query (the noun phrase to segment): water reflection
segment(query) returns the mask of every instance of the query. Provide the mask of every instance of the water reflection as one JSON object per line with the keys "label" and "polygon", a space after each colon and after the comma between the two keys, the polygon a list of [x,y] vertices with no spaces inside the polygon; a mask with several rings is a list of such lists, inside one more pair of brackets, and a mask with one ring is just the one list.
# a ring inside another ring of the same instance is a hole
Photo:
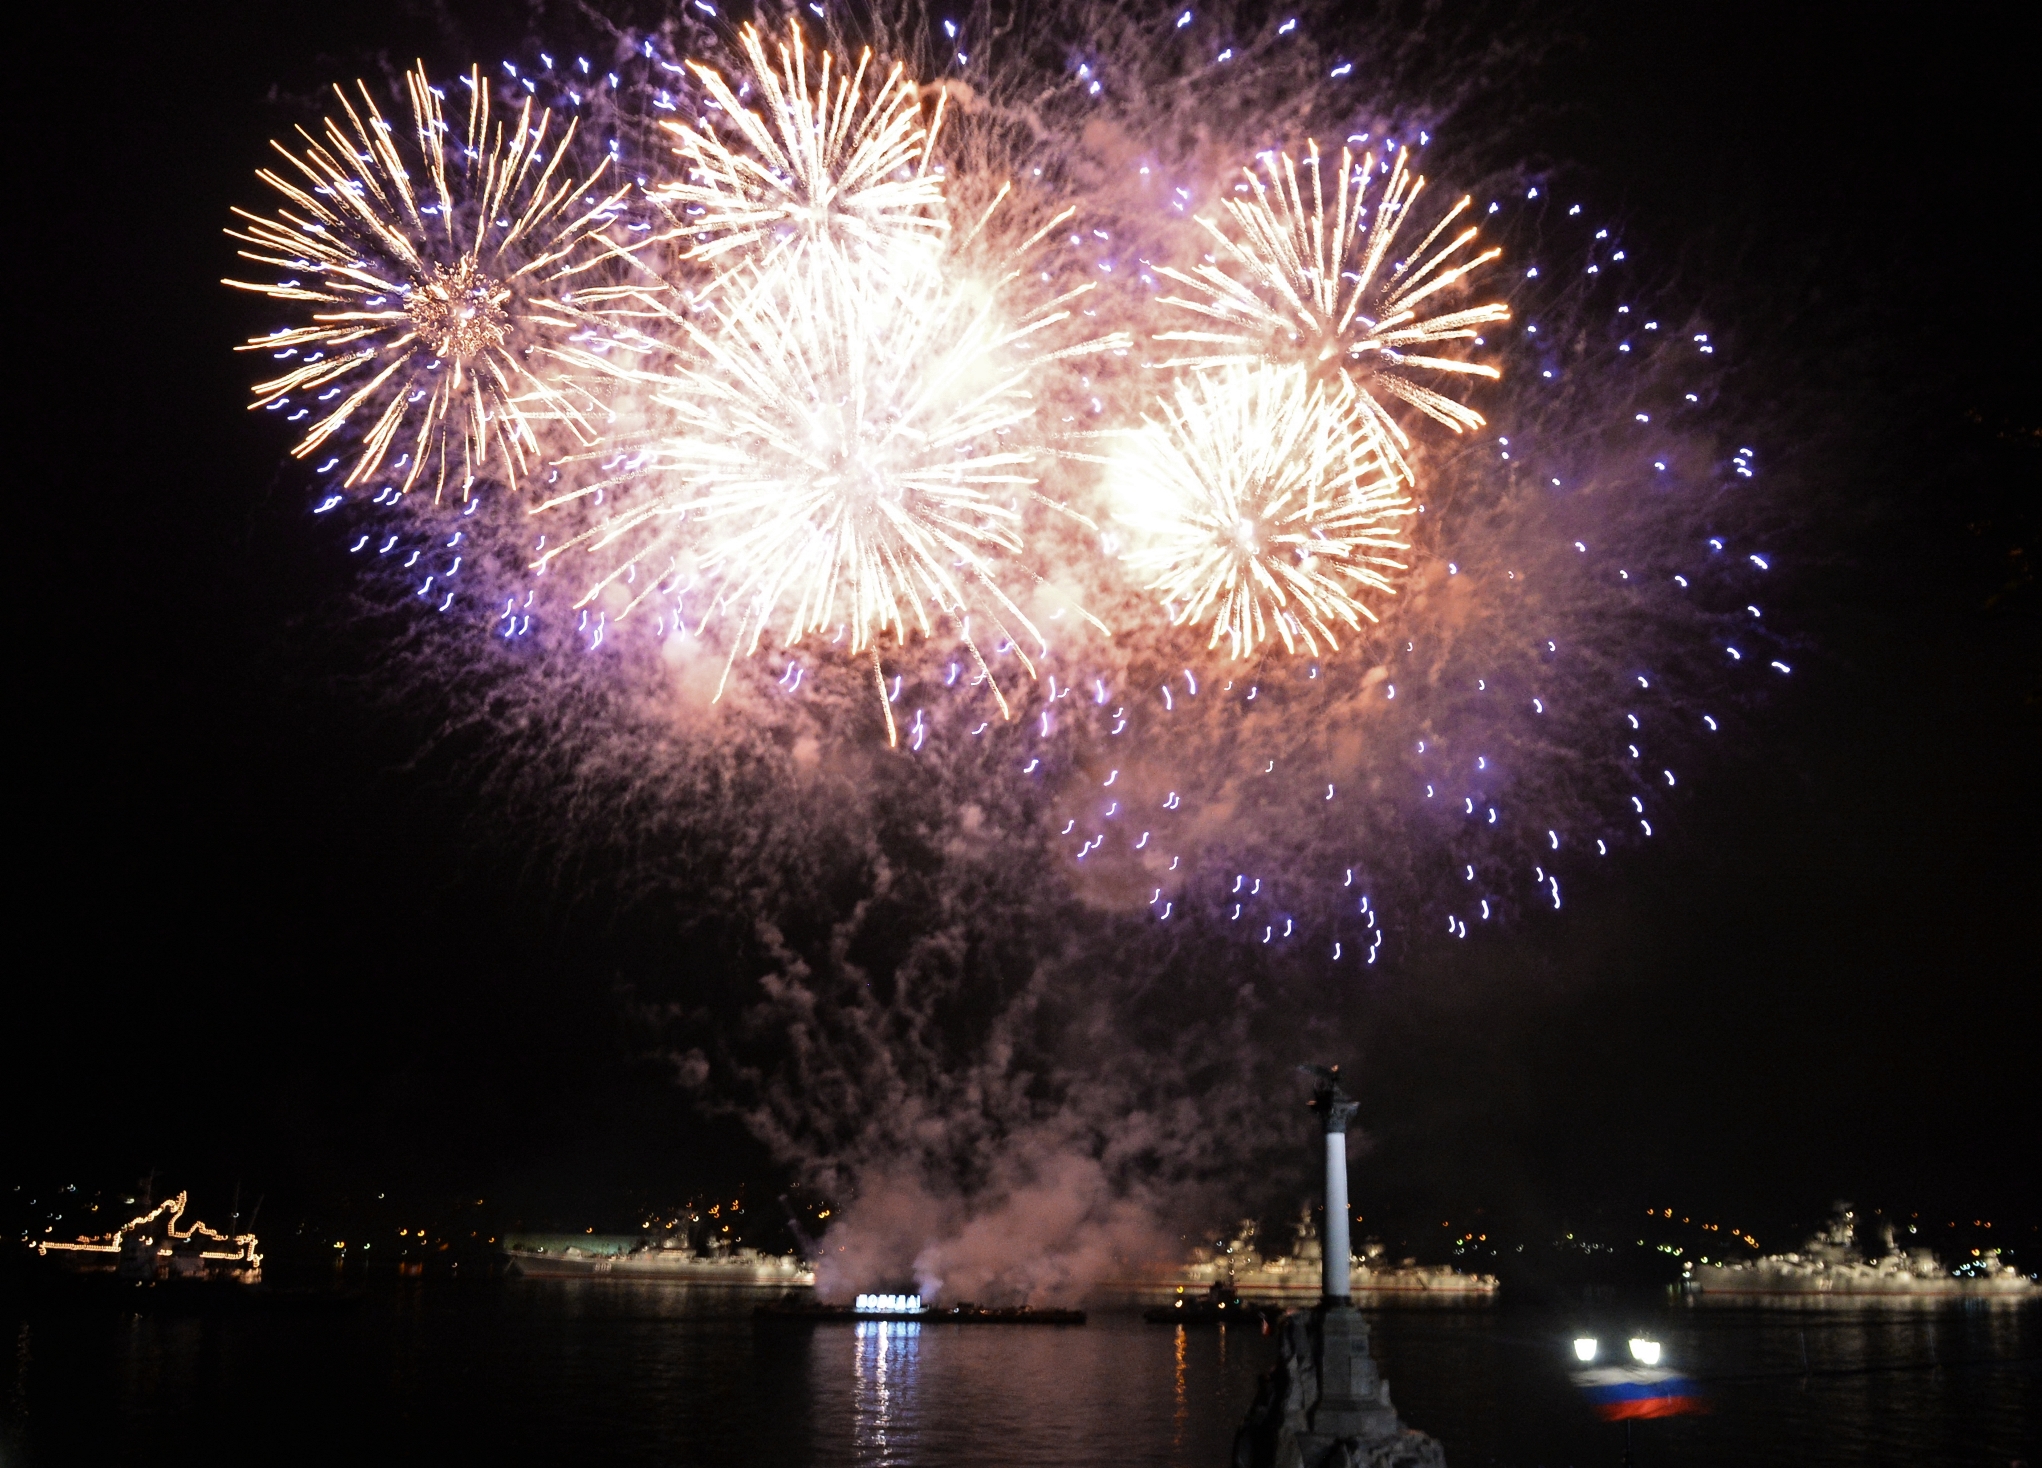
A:
{"label": "water reflection", "polygon": [[914,1391],[922,1327],[920,1321],[860,1321],[854,1329],[854,1363],[853,1438],[860,1463],[888,1463],[898,1461],[915,1437]]}
{"label": "water reflection", "polygon": [[1187,1347],[1187,1328],[1180,1324],[1174,1328],[1173,1373],[1173,1447],[1180,1449],[1184,1446],[1184,1429],[1188,1419],[1188,1407],[1186,1391]]}
{"label": "water reflection", "polygon": [[[372,1461],[399,1440],[420,1460],[513,1467],[592,1462],[623,1468],[863,1467],[1200,1468],[1227,1461],[1234,1431],[1277,1344],[1256,1330],[1148,1326],[1138,1316],[1099,1312],[1084,1328],[1000,1328],[919,1322],[758,1321],[749,1298],[733,1292],[538,1280],[513,1287],[423,1288],[377,1293],[337,1311],[244,1311],[196,1315],[0,1307],[0,1441],[0,1462],[86,1468],[112,1463],[269,1463],[276,1444],[316,1431],[330,1456]],[[1405,1420],[1437,1436],[1459,1468],[1554,1468],[1620,1460],[1622,1427],[1599,1421],[1568,1380],[1575,1333],[1657,1338],[1670,1365],[1702,1382],[1711,1412],[1638,1425],[1637,1459],[1656,1468],[1969,1468],[2035,1459],[2042,1428],[2042,1308],[1943,1307],[1907,1312],[1699,1310],[1653,1296],[1552,1307],[1369,1312],[1373,1345]]]}

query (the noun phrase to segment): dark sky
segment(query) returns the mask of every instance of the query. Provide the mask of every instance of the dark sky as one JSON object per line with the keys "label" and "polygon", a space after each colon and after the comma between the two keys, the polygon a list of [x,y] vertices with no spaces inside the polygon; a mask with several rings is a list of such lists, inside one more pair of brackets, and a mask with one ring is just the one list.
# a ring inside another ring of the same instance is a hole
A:
{"label": "dark sky", "polygon": [[[2032,82],[1985,7],[1945,6],[1884,26],[1864,7],[1582,5],[1497,13],[1556,36],[1527,150],[1566,160],[1754,351],[1783,336],[1796,370],[1767,379],[1782,420],[1826,424],[1823,517],[1778,611],[1804,638],[1801,681],[1764,716],[1765,744],[1694,806],[1681,835],[1536,940],[1572,982],[1555,993],[1467,1002],[1449,982],[1393,1011],[1368,1089],[1387,1189],[1458,1205],[1531,1194],[1556,1207],[1655,1196],[1804,1216],[1834,1196],[2037,1214],[2035,843],[2038,680],[2035,554],[2042,412],[2030,359],[2035,339]],[[268,1188],[313,1201],[376,1184],[430,1197],[503,1186],[569,1205],[638,1191],[674,1196],[759,1175],[759,1157],[727,1128],[697,1121],[634,1049],[614,996],[639,965],[690,961],[635,952],[591,904],[517,884],[517,862],[476,849],[447,815],[464,794],[404,765],[425,730],[341,691],[375,666],[374,644],[320,633],[348,571],[306,524],[272,436],[243,412],[246,368],[228,349],[254,322],[216,283],[230,261],[220,231],[277,121],[265,95],[353,75],[373,50],[464,65],[439,23],[360,7],[263,7],[209,17],[178,6],[93,11],[91,33],[55,38],[25,70],[48,92],[11,127],[31,174],[11,236],[17,573],[15,953],[2,1035],[11,1173],[115,1181],[156,1166],[187,1180]],[[525,12],[463,9],[485,58]]]}

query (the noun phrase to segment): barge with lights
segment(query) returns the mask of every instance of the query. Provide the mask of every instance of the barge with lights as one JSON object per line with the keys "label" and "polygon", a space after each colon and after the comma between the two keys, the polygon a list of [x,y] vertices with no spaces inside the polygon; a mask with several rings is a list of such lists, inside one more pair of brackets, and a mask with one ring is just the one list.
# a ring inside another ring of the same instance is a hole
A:
{"label": "barge with lights", "polygon": [[849,1306],[797,1300],[780,1301],[756,1306],[755,1315],[763,1319],[813,1323],[837,1322],[915,1324],[1052,1325],[1076,1326],[1086,1324],[1086,1312],[1076,1309],[1028,1306],[981,1306],[967,1301],[947,1306],[925,1305],[920,1295],[901,1293],[859,1294]]}
{"label": "barge with lights", "polygon": [[1145,1310],[1143,1318],[1147,1323],[1188,1326],[1198,1325],[1255,1324],[1263,1329],[1275,1324],[1283,1312],[1284,1306],[1245,1301],[1229,1283],[1214,1283],[1203,1295],[1187,1295],[1180,1289],[1172,1302]]}

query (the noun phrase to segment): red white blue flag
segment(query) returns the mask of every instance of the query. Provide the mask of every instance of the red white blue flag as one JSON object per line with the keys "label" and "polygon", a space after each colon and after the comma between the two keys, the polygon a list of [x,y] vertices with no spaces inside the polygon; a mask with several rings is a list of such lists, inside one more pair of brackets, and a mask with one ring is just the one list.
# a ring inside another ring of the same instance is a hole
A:
{"label": "red white blue flag", "polygon": [[1670,1370],[1641,1366],[1613,1366],[1573,1372],[1574,1382],[1582,1389],[1599,1416],[1608,1421],[1675,1416],[1701,1412],[1707,1409],[1698,1386],[1693,1380]]}

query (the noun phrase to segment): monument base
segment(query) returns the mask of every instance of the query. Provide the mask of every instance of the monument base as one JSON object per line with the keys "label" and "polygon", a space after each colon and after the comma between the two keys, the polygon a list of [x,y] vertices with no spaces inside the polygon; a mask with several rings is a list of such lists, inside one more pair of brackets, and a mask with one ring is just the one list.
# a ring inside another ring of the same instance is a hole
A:
{"label": "monument base", "polygon": [[1308,1311],[1289,1311],[1280,1325],[1280,1361],[1265,1378],[1234,1446],[1233,1468],[1445,1468],[1444,1452],[1437,1440],[1403,1425],[1390,1401],[1388,1388],[1370,1354],[1367,1324],[1350,1304],[1325,1302]]}

